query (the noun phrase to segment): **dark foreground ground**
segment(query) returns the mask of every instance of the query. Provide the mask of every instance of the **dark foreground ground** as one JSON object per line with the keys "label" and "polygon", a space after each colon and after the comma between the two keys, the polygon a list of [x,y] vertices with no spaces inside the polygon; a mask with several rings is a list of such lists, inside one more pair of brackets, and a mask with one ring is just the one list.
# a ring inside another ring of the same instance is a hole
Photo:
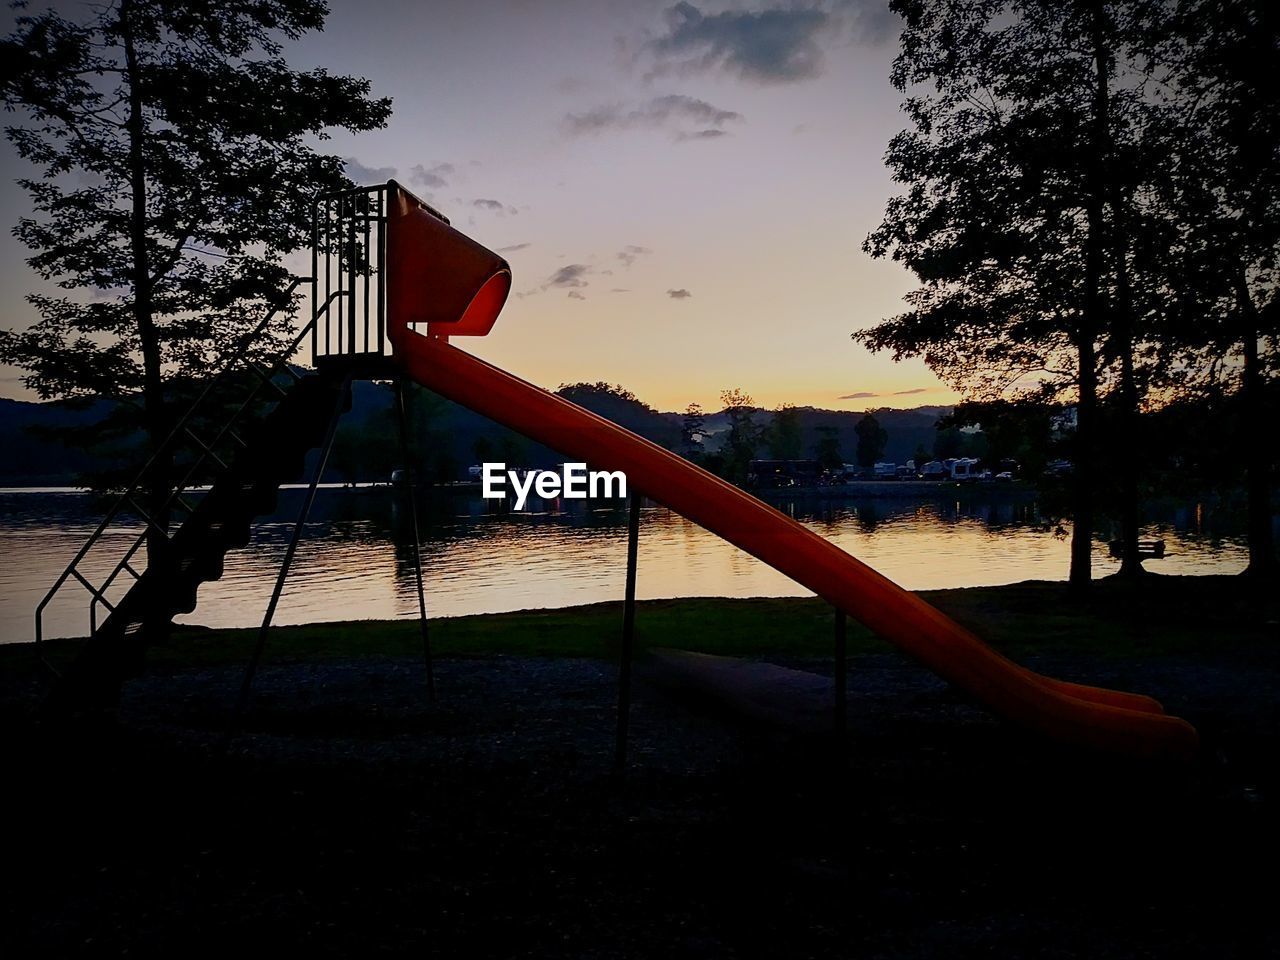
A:
{"label": "dark foreground ground", "polygon": [[[850,732],[847,743],[787,738],[636,683],[629,769],[621,780],[612,771],[615,667],[606,659],[517,655],[449,658],[437,663],[438,704],[425,702],[420,662],[404,653],[277,661],[262,671],[241,733],[224,754],[216,747],[241,675],[235,663],[161,661],[125,690],[118,726],[68,746],[47,744],[24,717],[40,691],[36,675],[11,657],[1,686],[6,764],[0,956],[323,956],[562,957],[1259,957],[1277,954],[1275,812],[1280,661],[1274,621],[1264,612],[1213,613],[1189,598],[1179,620],[1199,615],[1207,626],[1198,651],[1147,643],[1102,653],[1086,643],[1019,652],[1021,659],[1046,673],[1153,693],[1204,731],[1212,757],[1193,770],[1169,771],[1097,760],[1046,747],[996,722],[926,672],[890,653],[856,643],[850,670]],[[1007,594],[957,607],[1008,621],[1029,597]],[[830,673],[826,658],[772,656],[774,662]],[[1056,593],[1035,603],[1047,622],[1055,616]]]}

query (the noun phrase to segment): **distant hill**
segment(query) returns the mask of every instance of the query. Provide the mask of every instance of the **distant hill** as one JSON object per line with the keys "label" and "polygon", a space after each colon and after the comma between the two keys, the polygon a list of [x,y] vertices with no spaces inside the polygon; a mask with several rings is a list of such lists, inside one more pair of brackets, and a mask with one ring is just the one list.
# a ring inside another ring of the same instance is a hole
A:
{"label": "distant hill", "polygon": [[[34,402],[0,399],[0,486],[68,485],[76,483],[80,474],[99,465],[86,451],[69,447],[45,434],[50,428],[87,426],[103,420],[111,405],[106,401],[72,404],[64,402]],[[563,458],[555,451],[521,437],[497,423],[426,391],[418,391],[415,447],[419,447],[433,477],[460,478],[468,466],[484,459],[501,459],[528,467],[551,467]],[[361,381],[353,387],[353,409],[344,419],[327,480],[385,480],[398,458],[392,390],[384,384]],[[573,384],[558,391],[568,399],[668,449],[679,450],[683,415],[657,411],[624,389],[603,384]],[[914,409],[877,411],[877,417],[889,434],[885,458],[900,463],[912,457],[919,445],[932,451],[936,420],[950,411],[949,407],[923,407]],[[835,427],[846,460],[853,461],[857,444],[855,428],[864,413],[803,407],[798,410],[805,456],[812,456],[823,427]],[[717,450],[728,430],[728,417],[722,411],[705,416],[706,449]],[[767,425],[772,413],[762,409],[754,415],[761,426]]]}
{"label": "distant hill", "polygon": [[95,466],[95,459],[84,450],[69,447],[42,434],[47,429],[90,426],[103,420],[112,406],[108,401],[91,401],[86,403],[52,402],[31,402],[0,398],[0,486],[53,486],[71,484],[78,474]]}
{"label": "distant hill", "polygon": [[[884,459],[900,464],[914,457],[918,446],[932,453],[938,419],[950,413],[953,408],[944,406],[927,406],[912,409],[875,411],[875,416],[888,435]],[[796,410],[800,421],[802,446],[805,457],[812,457],[821,438],[820,428],[835,427],[846,462],[853,462],[856,456],[857,442],[856,426],[866,413],[862,411],[841,411],[802,406]],[[729,429],[728,416],[723,412],[705,416],[704,429],[709,436],[704,445],[711,451],[718,450]],[[761,427],[767,426],[772,416],[772,411],[758,410],[753,419]],[[682,417],[678,414],[668,414],[678,426]],[[760,457],[768,457],[767,448],[761,448]]]}

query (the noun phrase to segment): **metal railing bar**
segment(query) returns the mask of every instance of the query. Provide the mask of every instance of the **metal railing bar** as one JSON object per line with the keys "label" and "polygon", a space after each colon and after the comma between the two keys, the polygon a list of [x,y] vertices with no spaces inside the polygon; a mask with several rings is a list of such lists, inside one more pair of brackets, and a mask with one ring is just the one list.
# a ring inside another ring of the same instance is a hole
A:
{"label": "metal railing bar", "polygon": [[82,575],[77,571],[73,571],[73,576],[98,600],[114,612],[115,607]]}
{"label": "metal railing bar", "polygon": [[[137,538],[121,560],[117,564],[100,588],[101,592],[105,594],[121,572],[127,568],[137,581],[142,576],[133,569],[129,562],[146,538],[145,528],[143,533]],[[92,614],[92,603],[91,605],[91,616]]]}
{"label": "metal railing bar", "polygon": [[350,214],[348,244],[348,257],[347,266],[350,276],[348,287],[349,291],[348,322],[349,328],[347,353],[353,353],[359,352],[356,340],[357,332],[357,304],[356,289],[359,271],[357,256],[357,226],[354,219],[356,208],[356,195],[352,195],[350,199]]}
{"label": "metal railing bar", "polygon": [[378,353],[382,354],[385,349],[385,275],[387,234],[386,217],[386,193],[385,189],[378,191],[378,216],[379,220],[377,270],[378,297],[377,310],[377,323]]}
{"label": "metal railing bar", "polygon": [[[370,254],[371,232],[370,219],[367,214],[361,219],[364,227],[363,238],[364,267],[363,276],[364,308],[363,315],[364,335],[364,346],[367,353],[370,349],[372,340],[370,333]],[[365,192],[363,199],[366,211],[368,210],[369,196]]]}
{"label": "metal railing bar", "polygon": [[[161,524],[150,516],[133,497],[132,494],[127,497],[127,503],[144,521],[148,526],[153,528],[168,539],[169,534],[166,526]],[[162,505],[162,509],[167,506],[167,502]]]}
{"label": "metal railing bar", "polygon": [[[209,445],[205,444],[203,440],[188,427],[184,426],[183,429],[187,436],[200,447],[204,455],[214,460],[220,469],[224,470],[228,469],[227,465],[214,451]],[[199,458],[196,462],[198,465],[204,458]]]}
{"label": "metal railing bar", "polygon": [[270,371],[263,370],[258,364],[252,361],[246,361],[245,365],[247,369],[260,379],[264,385],[273,389],[283,397],[287,391],[273,380]]}
{"label": "metal railing bar", "polygon": [[[313,203],[311,207],[311,303],[314,309],[318,296],[318,206]],[[316,328],[312,323],[312,363],[314,364],[316,358],[318,346],[318,334]]]}
{"label": "metal railing bar", "polygon": [[[326,296],[325,303],[327,307],[331,299],[331,272],[332,258],[330,248],[331,218],[329,201],[326,197],[324,204],[325,222],[324,220],[325,252],[325,292]],[[330,324],[326,308],[325,336],[325,354],[331,353]]]}

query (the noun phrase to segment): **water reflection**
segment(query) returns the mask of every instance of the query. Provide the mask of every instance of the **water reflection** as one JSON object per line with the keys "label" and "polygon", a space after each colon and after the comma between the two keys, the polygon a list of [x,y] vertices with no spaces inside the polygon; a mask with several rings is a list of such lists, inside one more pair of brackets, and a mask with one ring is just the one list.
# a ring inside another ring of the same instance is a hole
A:
{"label": "water reflection", "polygon": [[[428,612],[439,616],[570,605],[620,598],[623,588],[627,513],[616,503],[536,500],[522,513],[471,495],[435,494],[422,498]],[[779,500],[777,507],[909,589],[1006,583],[1029,579],[1065,579],[1070,559],[1066,534],[1040,516],[1034,498],[1016,491],[975,488],[945,497]],[[414,617],[417,611],[410,513],[402,497],[385,489],[322,489],[309,522],[275,620],[280,623]],[[0,642],[31,639],[34,606],[98,522],[93,504],[78,492],[0,492]],[[806,595],[807,590],[665,508],[649,506],[643,511],[638,588],[639,597]],[[183,621],[218,626],[248,626],[261,619],[303,492],[285,490],[274,515],[258,525],[248,548],[229,554],[223,579],[203,586],[198,610]],[[1248,559],[1239,528],[1204,504],[1176,504],[1154,515],[1142,535],[1166,539],[1169,556],[1150,567],[1165,573],[1238,572]],[[47,635],[81,635],[87,627],[87,594],[67,587],[47,612]],[[86,561],[87,568],[103,576],[138,531],[127,519],[111,529]],[[1104,547],[1111,531],[1101,531],[1095,552],[1097,576],[1117,568]]]}

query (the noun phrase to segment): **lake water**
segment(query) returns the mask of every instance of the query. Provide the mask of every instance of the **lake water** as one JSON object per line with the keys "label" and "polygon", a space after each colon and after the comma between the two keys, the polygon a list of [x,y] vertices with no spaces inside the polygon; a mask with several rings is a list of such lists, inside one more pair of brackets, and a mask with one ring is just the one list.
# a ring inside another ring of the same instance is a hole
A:
{"label": "lake water", "polygon": [[[622,598],[625,570],[626,510],[619,506],[589,509],[580,501],[533,502],[526,512],[498,510],[475,495],[433,491],[423,499],[428,614],[442,616],[566,606]],[[1069,557],[1067,533],[1043,522],[1033,495],[1008,488],[964,487],[944,495],[776,500],[777,507],[908,589],[926,589],[1067,578]],[[276,624],[417,617],[409,513],[401,495],[389,489],[325,488],[319,494],[275,618]],[[99,521],[92,501],[79,491],[0,491],[0,643],[33,639],[35,606]],[[637,593],[641,599],[692,596],[807,596],[810,592],[706,531],[661,507],[646,505],[642,515]],[[304,492],[285,489],[277,513],[259,524],[248,547],[228,554],[224,578],[201,588],[199,608],[181,621],[232,628],[259,624]],[[1202,503],[1168,507],[1145,527],[1144,536],[1165,538],[1168,556],[1147,566],[1165,574],[1235,573],[1248,561],[1242,532]],[[78,636],[88,631],[88,593],[71,581],[46,611],[45,636]],[[123,520],[88,558],[88,570],[108,571],[139,529]],[[1101,539],[1095,548],[1095,576],[1103,576],[1117,569]]]}

